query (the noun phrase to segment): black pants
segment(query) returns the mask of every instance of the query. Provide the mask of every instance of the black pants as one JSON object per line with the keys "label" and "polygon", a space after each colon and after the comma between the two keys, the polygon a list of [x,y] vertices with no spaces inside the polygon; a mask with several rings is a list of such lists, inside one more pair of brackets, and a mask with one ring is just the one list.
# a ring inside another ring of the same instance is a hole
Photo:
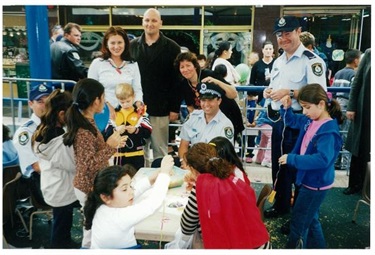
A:
{"label": "black pants", "polygon": [[284,131],[284,124],[282,120],[280,120],[273,124],[271,143],[272,167],[272,177],[276,192],[275,201],[273,206],[278,212],[285,213],[289,212],[291,204],[290,201],[291,201],[292,189],[296,179],[296,169],[289,168],[285,165],[279,166],[278,160],[282,154],[287,154],[291,152],[296,142],[300,130],[293,129],[286,127]]}
{"label": "black pants", "polygon": [[71,242],[71,229],[73,222],[73,208],[80,208],[81,206],[78,200],[68,205],[60,207],[53,207],[53,222],[51,234],[51,248],[68,248]]}
{"label": "black pants", "polygon": [[367,165],[367,161],[365,158],[352,155],[351,159],[349,177],[349,187],[355,188],[362,189],[364,181]]}

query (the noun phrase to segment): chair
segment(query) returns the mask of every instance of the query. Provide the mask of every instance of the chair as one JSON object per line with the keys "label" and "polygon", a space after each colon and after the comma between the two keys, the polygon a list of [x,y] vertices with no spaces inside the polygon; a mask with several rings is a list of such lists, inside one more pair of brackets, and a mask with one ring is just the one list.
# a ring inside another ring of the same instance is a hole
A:
{"label": "chair", "polygon": [[257,199],[257,204],[256,202],[258,209],[259,209],[262,220],[264,220],[264,206],[268,196],[269,196],[272,191],[272,188],[270,184],[265,184],[262,189]]}
{"label": "chair", "polygon": [[34,206],[35,210],[30,214],[29,227],[29,240],[32,240],[33,219],[33,217],[37,214],[46,214],[48,218],[48,222],[50,222],[52,219],[52,207],[48,205],[41,204],[37,201],[32,193],[31,194],[31,204]]}
{"label": "chair", "polygon": [[360,203],[363,203],[369,206],[370,206],[370,170],[371,172],[370,162],[368,162],[367,165],[365,177],[363,186],[362,191],[362,196],[358,201],[355,208],[354,213],[352,220],[353,223],[356,223],[356,219]]}

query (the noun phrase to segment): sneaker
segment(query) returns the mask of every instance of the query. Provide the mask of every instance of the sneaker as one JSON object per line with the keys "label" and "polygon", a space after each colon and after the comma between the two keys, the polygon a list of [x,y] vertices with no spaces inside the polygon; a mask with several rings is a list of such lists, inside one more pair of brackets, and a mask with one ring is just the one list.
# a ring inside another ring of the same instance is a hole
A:
{"label": "sneaker", "polygon": [[248,163],[252,163],[253,162],[251,157],[246,157],[245,162]]}
{"label": "sneaker", "polygon": [[262,162],[261,165],[262,166],[270,168],[272,168],[272,163],[270,162]]}

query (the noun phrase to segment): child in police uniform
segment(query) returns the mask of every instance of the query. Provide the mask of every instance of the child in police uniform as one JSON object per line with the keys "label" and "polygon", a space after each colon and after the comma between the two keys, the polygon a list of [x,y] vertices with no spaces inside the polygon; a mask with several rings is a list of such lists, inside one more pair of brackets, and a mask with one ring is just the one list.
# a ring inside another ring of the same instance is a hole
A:
{"label": "child in police uniform", "polygon": [[145,112],[146,106],[141,109],[137,109],[133,106],[135,97],[134,91],[131,85],[126,83],[119,83],[116,87],[115,93],[120,105],[115,109],[116,117],[114,124],[108,126],[105,132],[105,137],[108,137],[112,133],[114,129],[118,130],[122,136],[128,136],[125,147],[119,148],[117,152],[114,156],[114,165],[132,164],[137,170],[144,167],[144,152],[143,147],[145,144],[145,140],[151,136],[152,128],[149,119]]}

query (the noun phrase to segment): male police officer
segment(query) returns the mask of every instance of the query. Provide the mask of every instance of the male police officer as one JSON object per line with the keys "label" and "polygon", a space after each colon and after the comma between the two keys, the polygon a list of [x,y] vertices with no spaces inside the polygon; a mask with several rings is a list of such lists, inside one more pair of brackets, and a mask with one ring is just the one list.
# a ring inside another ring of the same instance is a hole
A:
{"label": "male police officer", "polygon": [[218,136],[227,137],[233,144],[234,140],[234,128],[232,123],[221,111],[219,107],[222,100],[222,96],[224,95],[224,91],[217,85],[212,83],[203,83],[198,85],[198,88],[201,106],[202,110],[194,110],[184,124],[183,124],[180,135],[181,140],[178,152],[181,161],[188,149],[190,144],[194,144],[198,142],[208,142],[212,139]]}
{"label": "male police officer", "polygon": [[294,112],[302,112],[302,109],[297,100],[298,90],[304,86],[311,83],[319,83],[326,91],[325,65],[324,61],[313,52],[304,47],[300,40],[301,27],[297,18],[293,16],[284,16],[276,20],[274,26],[274,34],[276,35],[279,48],[283,49],[283,54],[275,60],[271,73],[271,79],[269,87],[264,90],[264,97],[272,99],[268,114],[275,112],[275,116],[272,127],[273,127],[271,147],[272,153],[272,177],[276,192],[276,200],[271,208],[266,210],[264,214],[265,217],[277,217],[283,214],[289,213],[291,204],[292,184],[294,183],[296,174],[295,169],[290,169],[285,165],[279,166],[278,160],[281,155],[289,153],[293,148],[298,135],[298,130],[294,130],[284,126],[281,116],[277,116],[281,104],[279,100],[288,94],[292,99],[292,106]]}
{"label": "male police officer", "polygon": [[41,123],[40,119],[45,112],[45,102],[48,95],[52,92],[52,88],[44,84],[40,84],[32,88],[30,92],[28,105],[33,111],[31,118],[16,130],[13,139],[14,144],[19,156],[20,166],[23,176],[22,183],[31,186],[22,188],[30,189],[38,203],[45,204],[40,188],[40,170],[38,161],[38,157],[34,154],[31,143],[31,139],[37,127]]}

